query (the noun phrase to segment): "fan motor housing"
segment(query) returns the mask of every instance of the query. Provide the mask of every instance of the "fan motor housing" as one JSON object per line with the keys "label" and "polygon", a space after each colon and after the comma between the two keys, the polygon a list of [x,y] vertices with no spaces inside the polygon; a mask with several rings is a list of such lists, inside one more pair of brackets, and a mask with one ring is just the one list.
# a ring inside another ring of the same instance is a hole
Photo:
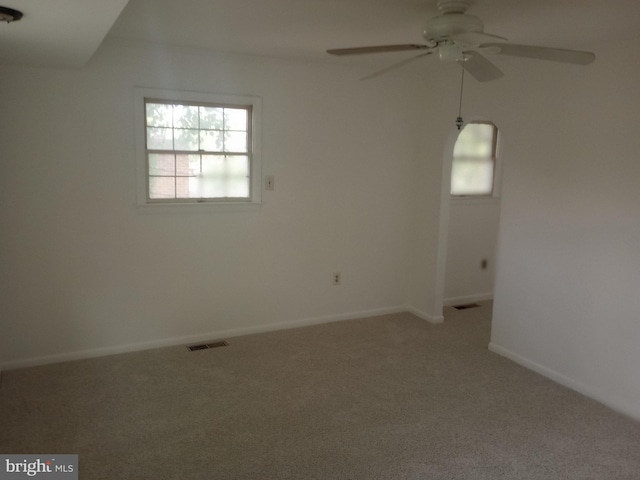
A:
{"label": "fan motor housing", "polygon": [[482,22],[478,17],[466,14],[446,14],[435,17],[428,21],[423,31],[423,37],[427,40],[436,40],[445,39],[453,35],[474,32],[483,32],[484,26]]}

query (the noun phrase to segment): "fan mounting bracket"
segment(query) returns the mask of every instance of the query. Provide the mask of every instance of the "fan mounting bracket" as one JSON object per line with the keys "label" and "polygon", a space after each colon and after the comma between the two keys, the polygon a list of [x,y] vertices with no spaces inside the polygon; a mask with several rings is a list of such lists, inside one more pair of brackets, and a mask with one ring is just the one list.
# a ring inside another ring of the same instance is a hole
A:
{"label": "fan mounting bracket", "polygon": [[428,21],[423,31],[423,37],[428,41],[433,40],[437,42],[447,39],[454,35],[470,33],[482,33],[484,30],[484,26],[481,20],[477,17],[471,15],[455,13],[437,16]]}
{"label": "fan mounting bracket", "polygon": [[443,14],[464,14],[473,1],[470,0],[438,0],[436,4],[439,11]]}

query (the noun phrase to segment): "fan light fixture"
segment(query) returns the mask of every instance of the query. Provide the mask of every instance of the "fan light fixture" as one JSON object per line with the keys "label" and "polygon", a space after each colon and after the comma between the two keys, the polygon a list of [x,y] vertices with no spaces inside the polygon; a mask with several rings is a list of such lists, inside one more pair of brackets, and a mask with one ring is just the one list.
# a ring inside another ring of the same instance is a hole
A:
{"label": "fan light fixture", "polygon": [[23,13],[17,10],[11,8],[0,6],[0,21],[5,21],[3,22],[9,23],[20,20],[23,16]]}
{"label": "fan light fixture", "polygon": [[452,44],[441,45],[438,52],[440,60],[445,61],[459,61],[464,59],[464,55],[460,47],[454,43],[450,43]]}

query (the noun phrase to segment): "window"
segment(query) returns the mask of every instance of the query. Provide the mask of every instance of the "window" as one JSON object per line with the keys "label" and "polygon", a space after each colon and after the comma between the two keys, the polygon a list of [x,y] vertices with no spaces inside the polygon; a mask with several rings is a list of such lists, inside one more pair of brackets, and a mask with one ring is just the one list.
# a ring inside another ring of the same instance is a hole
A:
{"label": "window", "polygon": [[482,196],[489,197],[494,194],[494,184],[498,131],[496,126],[487,122],[473,122],[466,125],[459,135],[454,147],[451,181],[451,196]]}
{"label": "window", "polygon": [[139,204],[147,205],[160,204],[227,203],[260,203],[260,178],[258,138],[260,103],[256,97],[234,97],[196,93],[143,90],[136,90],[136,98],[138,137],[138,192]]}

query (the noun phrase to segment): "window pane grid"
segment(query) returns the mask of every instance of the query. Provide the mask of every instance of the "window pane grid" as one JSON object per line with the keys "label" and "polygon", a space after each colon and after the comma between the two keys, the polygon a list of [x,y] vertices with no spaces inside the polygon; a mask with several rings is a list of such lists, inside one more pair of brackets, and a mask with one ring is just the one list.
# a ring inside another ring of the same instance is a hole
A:
{"label": "window pane grid", "polygon": [[[206,154],[173,155],[171,163],[165,158],[169,156],[165,152],[162,156],[162,164],[171,166],[164,170],[156,168],[149,175],[149,200],[170,199],[217,198],[247,198],[250,193],[250,157],[246,155],[238,155],[228,154],[224,155]],[[159,163],[150,156],[149,163]]]}
{"label": "window pane grid", "polygon": [[152,200],[227,199],[250,199],[251,159],[250,143],[251,107],[183,103],[146,100],[146,138],[148,189],[148,200]]}
{"label": "window pane grid", "polygon": [[489,196],[493,195],[494,179],[494,170],[496,161],[497,129],[492,123],[468,123],[459,135],[454,148],[451,178],[451,194],[455,196]]}

